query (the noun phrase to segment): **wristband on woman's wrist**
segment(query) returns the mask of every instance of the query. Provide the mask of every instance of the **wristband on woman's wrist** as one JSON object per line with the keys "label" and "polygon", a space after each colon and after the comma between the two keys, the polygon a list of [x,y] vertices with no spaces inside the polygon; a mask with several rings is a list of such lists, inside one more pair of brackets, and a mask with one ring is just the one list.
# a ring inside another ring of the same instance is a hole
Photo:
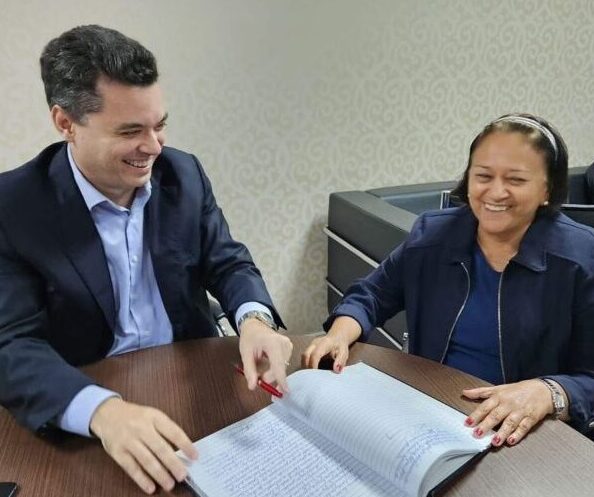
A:
{"label": "wristband on woman's wrist", "polygon": [[565,397],[556,383],[547,378],[539,378],[547,387],[551,393],[551,397],[554,409],[553,416],[555,419],[559,419],[562,415],[564,411],[566,406]]}

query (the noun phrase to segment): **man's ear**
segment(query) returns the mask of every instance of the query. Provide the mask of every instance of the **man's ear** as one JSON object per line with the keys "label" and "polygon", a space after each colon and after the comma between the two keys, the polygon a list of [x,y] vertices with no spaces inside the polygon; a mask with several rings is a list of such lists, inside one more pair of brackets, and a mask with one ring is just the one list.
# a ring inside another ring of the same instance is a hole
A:
{"label": "man's ear", "polygon": [[75,127],[76,123],[70,116],[62,107],[58,105],[54,105],[50,111],[51,118],[54,125],[58,132],[66,142],[72,142],[74,138],[75,134]]}

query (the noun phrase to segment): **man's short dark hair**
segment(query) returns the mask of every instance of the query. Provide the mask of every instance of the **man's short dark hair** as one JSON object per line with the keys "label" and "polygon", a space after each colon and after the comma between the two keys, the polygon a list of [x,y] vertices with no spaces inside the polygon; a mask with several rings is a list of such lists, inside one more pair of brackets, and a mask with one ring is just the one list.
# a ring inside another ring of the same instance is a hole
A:
{"label": "man's short dark hair", "polygon": [[115,30],[96,25],[87,25],[73,28],[47,43],[40,58],[41,74],[49,107],[59,105],[77,122],[83,121],[87,113],[101,111],[102,99],[96,90],[98,79],[102,77],[128,85],[149,86],[157,81],[158,75],[156,60],[152,53],[136,41]]}

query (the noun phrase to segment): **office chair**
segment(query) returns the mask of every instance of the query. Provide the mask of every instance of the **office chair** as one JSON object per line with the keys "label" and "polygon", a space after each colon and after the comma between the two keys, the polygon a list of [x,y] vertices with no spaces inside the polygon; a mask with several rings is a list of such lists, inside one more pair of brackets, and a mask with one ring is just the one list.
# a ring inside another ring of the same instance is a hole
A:
{"label": "office chair", "polygon": [[442,190],[440,196],[440,209],[444,209],[452,207],[457,207],[463,204],[459,199],[459,198],[454,195],[452,195],[450,190]]}
{"label": "office chair", "polygon": [[590,204],[594,204],[594,163],[587,167],[584,173],[585,194],[587,199]]}
{"label": "office chair", "polygon": [[226,315],[223,310],[219,302],[213,297],[210,294],[208,295],[210,310],[216,325],[218,335],[222,337],[229,336],[237,336],[237,334],[227,319]]}
{"label": "office chair", "polygon": [[566,215],[575,221],[590,227],[594,227],[594,205],[584,204],[562,204],[560,209],[562,213]]}

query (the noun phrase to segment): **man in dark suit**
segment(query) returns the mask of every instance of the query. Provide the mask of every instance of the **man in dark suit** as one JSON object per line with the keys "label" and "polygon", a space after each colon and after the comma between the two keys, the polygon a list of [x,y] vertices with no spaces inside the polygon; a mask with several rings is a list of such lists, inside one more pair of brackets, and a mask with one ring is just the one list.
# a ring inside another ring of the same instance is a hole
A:
{"label": "man in dark suit", "polygon": [[35,431],[51,427],[100,438],[106,450],[145,491],[151,494],[159,485],[168,490],[186,477],[186,469],[173,452],[176,447],[196,458],[195,448],[182,430],[161,411],[127,402],[116,393],[100,387],[75,367],[107,356],[184,339],[215,335],[215,327],[205,290],[218,298],[232,323],[240,330],[240,349],[249,388],[257,387],[257,361],[266,356],[269,362],[263,378],[286,388],[285,367],[293,349],[290,341],[275,331],[282,323],[246,247],[232,239],[202,167],[195,156],[164,146],[165,111],[154,57],[146,48],[118,32],[98,26],[80,26],[63,34],[46,45],[40,61],[52,121],[64,141],[51,145],[24,166],[0,175],[0,402],[23,424]]}

